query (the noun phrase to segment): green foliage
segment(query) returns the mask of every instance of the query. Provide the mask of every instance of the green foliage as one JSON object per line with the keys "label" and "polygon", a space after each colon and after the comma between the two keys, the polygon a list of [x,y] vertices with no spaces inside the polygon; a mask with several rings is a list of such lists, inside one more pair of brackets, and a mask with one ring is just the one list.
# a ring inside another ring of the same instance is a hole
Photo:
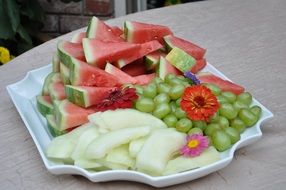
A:
{"label": "green foliage", "polygon": [[37,0],[0,0],[0,46],[6,47],[11,51],[13,55],[18,55],[30,49],[34,46],[38,44],[37,37],[36,37],[40,29],[43,25],[44,16],[44,12]]}

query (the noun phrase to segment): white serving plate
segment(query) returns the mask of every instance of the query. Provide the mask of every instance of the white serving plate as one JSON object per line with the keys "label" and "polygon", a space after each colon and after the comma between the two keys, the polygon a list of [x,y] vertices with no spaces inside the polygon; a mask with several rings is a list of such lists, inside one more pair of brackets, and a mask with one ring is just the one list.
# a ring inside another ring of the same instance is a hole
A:
{"label": "white serving plate", "polygon": [[[94,182],[103,182],[115,180],[123,180],[140,182],[157,187],[163,187],[177,184],[193,180],[209,174],[225,167],[232,161],[235,150],[252,143],[258,140],[262,135],[260,127],[262,122],[274,116],[272,113],[255,99],[253,100],[253,104],[258,105],[262,108],[262,116],[255,126],[249,128],[241,134],[241,139],[228,150],[221,153],[221,160],[207,166],[172,175],[155,177],[137,171],[125,170],[111,170],[96,172],[91,172],[76,166],[53,162],[46,157],[45,152],[47,146],[53,137],[51,135],[47,127],[45,118],[40,115],[37,110],[35,96],[40,94],[44,80],[48,73],[50,73],[52,69],[51,65],[50,65],[28,72],[25,78],[18,82],[7,86],[7,89],[20,115],[33,139],[46,167],[52,174],[70,174],[81,175]],[[204,70],[211,72],[228,80],[228,78],[208,63]]]}

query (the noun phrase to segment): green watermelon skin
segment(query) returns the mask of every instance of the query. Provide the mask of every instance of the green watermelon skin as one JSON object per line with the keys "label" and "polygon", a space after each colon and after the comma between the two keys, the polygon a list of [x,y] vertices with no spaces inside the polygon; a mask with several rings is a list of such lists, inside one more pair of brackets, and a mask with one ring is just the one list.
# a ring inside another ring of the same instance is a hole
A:
{"label": "green watermelon skin", "polygon": [[169,36],[165,36],[164,39],[165,46],[168,52],[169,52],[175,47],[177,47],[183,50],[193,57],[198,60],[203,59],[204,56],[206,52],[206,49],[202,48],[195,44],[191,42],[172,35],[167,35]]}
{"label": "green watermelon skin", "polygon": [[41,113],[45,118],[47,114],[52,114],[53,112],[53,106],[51,97],[49,95],[45,96],[38,95],[37,97],[36,95],[37,108],[40,113]]}
{"label": "green watermelon skin", "polygon": [[60,74],[58,73],[52,72],[48,74],[45,79],[44,82],[42,90],[42,95],[50,95],[49,89],[49,85],[52,83],[59,82],[61,82]]}
{"label": "green watermelon skin", "polygon": [[49,115],[46,115],[47,125],[49,131],[53,137],[56,137],[67,133],[67,131],[63,130],[65,131],[59,131],[58,129],[58,125],[57,125],[55,116],[51,114],[47,114]]}
{"label": "green watermelon skin", "polygon": [[60,60],[58,54],[58,52],[57,52],[53,55],[52,62],[52,71],[55,72],[60,72]]}
{"label": "green watermelon skin", "polygon": [[65,87],[65,91],[67,95],[67,99],[71,102],[77,105],[86,108],[95,105],[99,103],[106,98],[111,91],[116,88],[110,87],[96,87],[80,86],[76,86],[66,85]]}
{"label": "green watermelon skin", "polygon": [[63,84],[67,85],[65,84],[70,84],[70,72],[68,67],[62,63],[60,61],[60,74],[61,80],[63,83]]}
{"label": "green watermelon skin", "polygon": [[125,38],[128,42],[135,43],[143,43],[148,42],[153,40],[157,40],[161,43],[163,44],[163,37],[167,35],[173,34],[171,30],[168,27],[159,25],[150,24],[137,22],[131,21],[125,21],[124,26],[124,32]]}
{"label": "green watermelon skin", "polygon": [[105,87],[109,87],[120,86],[121,84],[119,80],[114,76],[96,67],[90,65],[85,62],[73,58],[71,59],[70,70],[70,77],[71,85],[78,86],[92,86]]}
{"label": "green watermelon skin", "polygon": [[66,99],[66,96],[64,88],[64,84],[61,82],[56,82],[49,84],[48,90],[49,88],[50,95],[53,100],[62,100]]}

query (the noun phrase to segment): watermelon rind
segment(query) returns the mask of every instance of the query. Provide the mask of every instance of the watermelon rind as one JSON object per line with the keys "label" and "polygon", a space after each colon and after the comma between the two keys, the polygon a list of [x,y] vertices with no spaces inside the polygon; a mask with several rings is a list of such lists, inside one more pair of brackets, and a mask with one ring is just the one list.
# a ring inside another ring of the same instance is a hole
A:
{"label": "watermelon rind", "polygon": [[49,87],[50,83],[55,82],[59,82],[61,81],[60,76],[60,74],[59,73],[51,72],[51,73],[47,75],[44,81],[43,87],[42,90],[42,95],[47,95],[51,94],[49,92]]}
{"label": "watermelon rind", "polygon": [[160,60],[161,59],[157,59],[150,55],[146,55],[144,58],[144,60],[147,72],[148,71],[153,71],[157,66]]}
{"label": "watermelon rind", "polygon": [[36,95],[37,108],[40,113],[41,113],[45,118],[47,114],[52,114],[53,112],[53,104],[45,100],[43,96],[39,95],[37,97]]}
{"label": "watermelon rind", "polygon": [[196,61],[193,57],[181,49],[176,47],[175,47],[167,54],[166,59],[168,61],[178,69],[182,72],[190,71],[193,66],[195,65]]}
{"label": "watermelon rind", "polygon": [[77,105],[82,107],[86,107],[90,106],[90,103],[87,95],[87,91],[79,87],[70,85],[65,85],[65,90],[67,97],[68,100],[73,103]]}
{"label": "watermelon rind", "polygon": [[52,62],[52,71],[55,72],[60,72],[60,60],[58,54],[58,52],[57,52],[53,55]]}
{"label": "watermelon rind", "polygon": [[69,69],[66,65],[61,62],[60,63],[60,73],[61,81],[65,84],[70,84],[70,73]]}
{"label": "watermelon rind", "polygon": [[59,41],[57,45],[58,54],[60,61],[68,67],[69,67],[71,61],[71,57],[68,52],[65,51],[63,47],[63,46],[65,42],[66,41]]}
{"label": "watermelon rind", "polygon": [[49,131],[53,137],[56,137],[67,133],[67,131],[62,131],[58,130],[58,125],[57,125],[55,116],[51,114],[47,114],[49,115],[46,115],[47,125]]}
{"label": "watermelon rind", "polygon": [[87,38],[83,38],[82,42],[85,56],[87,61],[87,63],[89,63],[94,62],[92,61],[96,59],[95,58],[93,53],[94,52],[90,50],[92,49],[90,42],[89,44],[89,39]]}
{"label": "watermelon rind", "polygon": [[[64,84],[61,82],[53,82],[55,83],[50,83],[48,88],[49,90],[50,95],[53,101],[54,100],[62,100],[66,98],[66,96],[64,90]],[[60,88],[60,89],[58,88],[59,86]]]}
{"label": "watermelon rind", "polygon": [[165,48],[167,52],[169,52],[176,46],[173,46],[172,42],[171,44],[169,37],[170,39],[171,35],[167,35],[169,36],[166,36],[162,39],[164,39]]}
{"label": "watermelon rind", "polygon": [[94,38],[94,35],[95,37],[97,31],[96,31],[98,23],[99,18],[98,20],[98,18],[93,16],[88,25],[86,33],[86,37],[89,38]]}
{"label": "watermelon rind", "polygon": [[132,33],[133,29],[133,26],[131,22],[129,21],[125,21],[124,24],[124,37],[126,41],[131,42],[132,42],[133,37]]}

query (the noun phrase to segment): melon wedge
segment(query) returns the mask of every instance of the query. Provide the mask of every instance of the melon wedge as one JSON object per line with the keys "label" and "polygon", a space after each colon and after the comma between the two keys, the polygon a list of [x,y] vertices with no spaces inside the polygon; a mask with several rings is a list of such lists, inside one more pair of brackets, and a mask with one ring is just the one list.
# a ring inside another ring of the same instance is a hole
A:
{"label": "melon wedge", "polygon": [[145,66],[147,71],[155,71],[158,64],[159,64],[160,58],[161,56],[164,57],[166,56],[166,54],[160,51],[156,51],[154,52],[153,52],[145,56],[144,59]]}
{"label": "melon wedge", "polygon": [[120,69],[124,72],[131,76],[136,76],[146,74],[146,69],[145,64],[144,64],[142,59],[138,59],[140,60],[137,60],[127,65]]}
{"label": "melon wedge", "polygon": [[52,71],[55,72],[60,72],[60,60],[58,54],[58,52],[57,52],[53,55],[52,62]]}
{"label": "melon wedge", "polygon": [[169,74],[171,74],[180,75],[181,73],[177,68],[168,62],[165,58],[161,56],[159,62],[159,66],[158,64],[157,70],[156,72],[159,77],[164,80],[166,75]]}
{"label": "melon wedge", "polygon": [[50,83],[61,82],[60,74],[58,73],[52,72],[48,74],[45,79],[44,82],[42,90],[42,95],[49,95],[50,93],[48,88],[49,88]]}
{"label": "melon wedge", "polygon": [[64,84],[61,82],[54,82],[56,83],[51,83],[48,88],[50,93],[51,98],[54,100],[61,100],[66,99],[66,96],[64,88]]}
{"label": "melon wedge", "polygon": [[192,67],[190,71],[195,74],[197,73],[205,67],[207,63],[205,59],[199,59],[201,60],[196,60],[196,62],[194,66]]}
{"label": "melon wedge", "polygon": [[52,136],[55,137],[62,135],[67,133],[69,131],[60,131],[58,130],[58,126],[56,122],[55,116],[51,114],[47,114],[49,115],[46,115],[47,123],[48,128]]}
{"label": "melon wedge", "polygon": [[111,74],[117,78],[121,84],[134,84],[138,81],[136,79],[122,71],[116,67],[109,63],[107,63],[105,67],[105,70],[106,72]]}
{"label": "melon wedge", "polygon": [[86,32],[81,32],[77,33],[72,37],[71,42],[74,43],[82,43],[82,39],[85,38],[86,38]]}
{"label": "melon wedge", "polygon": [[70,72],[68,67],[61,62],[60,63],[60,74],[61,80],[63,83],[64,84],[70,84]]}
{"label": "melon wedge", "polygon": [[112,32],[117,36],[121,36],[123,34],[123,30],[117,26],[111,26]]}
{"label": "melon wedge", "polygon": [[151,73],[151,74],[140,75],[133,77],[137,80],[136,84],[141,85],[145,85],[150,83],[156,76],[156,75],[155,73]]}
{"label": "melon wedge", "polygon": [[51,97],[49,95],[45,96],[38,95],[37,97],[36,95],[37,104],[37,108],[40,113],[45,117],[48,114],[52,114],[53,112],[53,106]]}

